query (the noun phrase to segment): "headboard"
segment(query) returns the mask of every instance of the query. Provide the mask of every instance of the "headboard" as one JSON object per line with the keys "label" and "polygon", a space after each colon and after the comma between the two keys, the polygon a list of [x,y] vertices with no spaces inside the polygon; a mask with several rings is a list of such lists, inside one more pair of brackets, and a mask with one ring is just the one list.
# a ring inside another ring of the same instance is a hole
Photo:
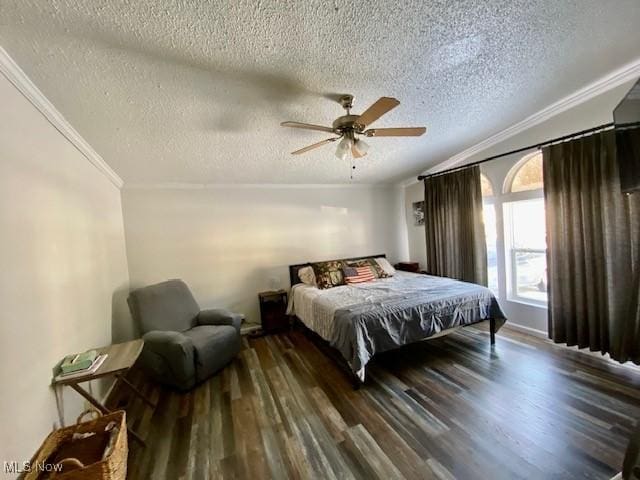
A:
{"label": "headboard", "polygon": [[[302,283],[298,275],[298,271],[302,268],[310,265],[316,262],[309,262],[301,264],[294,265],[290,265],[289,268],[290,279],[291,287],[299,283]],[[386,254],[378,254],[376,255],[364,256],[349,258],[330,260],[324,260],[327,261],[351,261],[363,259],[376,258],[382,257],[386,258]]]}

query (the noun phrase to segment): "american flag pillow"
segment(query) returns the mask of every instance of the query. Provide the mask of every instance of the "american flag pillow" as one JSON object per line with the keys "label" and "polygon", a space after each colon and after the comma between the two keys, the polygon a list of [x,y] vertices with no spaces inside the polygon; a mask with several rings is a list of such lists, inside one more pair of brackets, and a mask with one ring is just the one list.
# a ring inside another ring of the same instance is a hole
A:
{"label": "american flag pillow", "polygon": [[363,283],[366,282],[373,281],[376,277],[371,267],[369,266],[356,267],[345,266],[343,269],[344,277],[347,284]]}

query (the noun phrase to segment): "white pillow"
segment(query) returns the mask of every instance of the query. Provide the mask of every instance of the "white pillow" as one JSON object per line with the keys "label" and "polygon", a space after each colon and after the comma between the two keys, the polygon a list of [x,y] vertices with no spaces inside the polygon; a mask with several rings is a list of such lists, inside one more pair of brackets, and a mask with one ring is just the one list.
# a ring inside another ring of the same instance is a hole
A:
{"label": "white pillow", "polygon": [[392,276],[394,275],[396,271],[395,269],[386,258],[382,257],[377,257],[379,258],[375,258],[375,260],[382,269],[388,276]]}
{"label": "white pillow", "polygon": [[316,279],[314,270],[311,266],[307,266],[298,270],[298,276],[303,283],[307,285],[316,286]]}

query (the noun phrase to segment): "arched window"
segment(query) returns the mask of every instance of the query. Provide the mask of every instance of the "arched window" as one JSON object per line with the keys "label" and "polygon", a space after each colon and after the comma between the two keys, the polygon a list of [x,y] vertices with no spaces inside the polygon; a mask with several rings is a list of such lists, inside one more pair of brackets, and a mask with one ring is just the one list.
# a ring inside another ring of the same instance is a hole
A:
{"label": "arched window", "polygon": [[534,190],[538,190],[543,188],[542,153],[538,151],[524,157],[521,161],[517,163],[507,177],[508,186],[506,184],[505,192],[509,192],[513,193]]}
{"label": "arched window", "polygon": [[482,173],[480,177],[481,182],[481,186],[482,196],[485,197],[489,197],[494,195],[494,191],[493,186],[491,182],[486,176],[486,175]]}
{"label": "arched window", "polygon": [[541,152],[537,151],[525,156],[515,164],[505,179],[503,214],[507,293],[508,299],[513,301],[545,306],[547,301],[546,250],[546,235],[545,208],[543,194],[543,164]]}

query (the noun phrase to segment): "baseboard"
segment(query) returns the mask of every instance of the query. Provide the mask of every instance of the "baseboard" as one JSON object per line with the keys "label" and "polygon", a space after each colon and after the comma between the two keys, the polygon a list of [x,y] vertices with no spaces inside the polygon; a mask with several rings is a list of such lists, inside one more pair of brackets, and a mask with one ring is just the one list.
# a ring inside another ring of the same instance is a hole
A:
{"label": "baseboard", "polygon": [[249,323],[244,323],[241,327],[241,335],[247,335],[253,332],[257,331],[261,329],[261,324]]}
{"label": "baseboard", "polygon": [[529,327],[517,324],[511,322],[507,322],[502,328],[506,328],[519,331],[525,333],[544,339],[548,339],[548,335],[547,332]]}

